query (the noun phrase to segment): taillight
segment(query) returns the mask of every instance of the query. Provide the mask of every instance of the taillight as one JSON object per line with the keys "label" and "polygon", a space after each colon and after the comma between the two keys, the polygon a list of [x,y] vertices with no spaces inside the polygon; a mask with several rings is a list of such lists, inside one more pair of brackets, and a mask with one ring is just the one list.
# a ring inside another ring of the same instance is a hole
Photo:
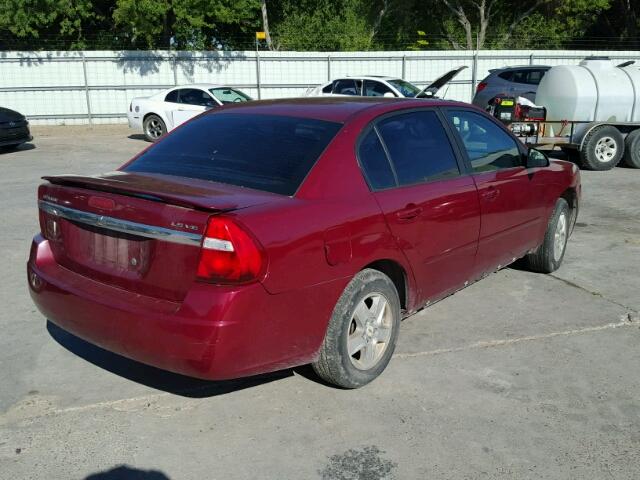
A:
{"label": "taillight", "polygon": [[476,93],[478,93],[485,89],[487,87],[487,83],[485,82],[481,82],[477,85],[476,89]]}
{"label": "taillight", "polygon": [[253,237],[230,218],[219,216],[212,216],[209,220],[203,240],[197,274],[199,279],[215,283],[233,284],[238,283],[245,283],[257,280],[262,272],[264,263],[264,255],[262,249]]}

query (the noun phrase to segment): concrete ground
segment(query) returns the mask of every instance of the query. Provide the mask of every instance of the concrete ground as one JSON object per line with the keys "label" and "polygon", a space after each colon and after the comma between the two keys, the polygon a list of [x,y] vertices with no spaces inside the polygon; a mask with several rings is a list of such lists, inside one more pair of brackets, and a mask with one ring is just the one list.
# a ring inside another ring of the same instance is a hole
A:
{"label": "concrete ground", "polygon": [[507,268],[404,321],[396,354],[387,371],[377,381],[357,391],[342,391],[320,384],[307,367],[251,379],[213,383],[186,378],[137,364],[92,346],[46,323],[28,298],[24,268],[32,235],[37,231],[36,190],[41,174],[108,172],[148,144],[122,126],[84,127],[34,128],[35,145],[0,155],[0,199],[3,210],[0,237],[2,268],[0,328],[0,479],[346,479],[640,479],[640,236],[639,171],[627,169],[583,173],[584,196],[582,210],[562,268],[550,277]]}

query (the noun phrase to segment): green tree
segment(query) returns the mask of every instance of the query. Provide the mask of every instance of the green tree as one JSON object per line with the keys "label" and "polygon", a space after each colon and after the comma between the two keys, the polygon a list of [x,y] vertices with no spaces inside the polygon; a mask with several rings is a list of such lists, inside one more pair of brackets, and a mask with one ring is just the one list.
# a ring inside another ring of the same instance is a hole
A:
{"label": "green tree", "polygon": [[337,50],[342,51],[365,50],[370,49],[372,42],[372,26],[367,15],[366,3],[360,0],[321,0],[315,1],[303,0],[299,1],[280,2],[271,9],[272,13],[277,7],[277,14],[272,16],[272,35],[275,47],[290,50]]}
{"label": "green tree", "polygon": [[167,48],[173,43],[175,47],[183,49],[232,48],[244,41],[260,26],[260,0],[216,0],[212,1],[202,0],[117,0],[113,17],[116,26],[120,28],[133,44],[143,43],[148,48],[160,47]]}
{"label": "green tree", "polygon": [[88,44],[85,37],[85,33],[89,26],[98,22],[104,17],[94,10],[94,6],[91,0],[1,0],[0,5],[0,32],[8,32],[18,40],[15,45],[32,44],[34,39],[45,45],[50,44],[52,39],[56,40],[53,45],[58,42],[63,42],[71,48],[85,48]]}

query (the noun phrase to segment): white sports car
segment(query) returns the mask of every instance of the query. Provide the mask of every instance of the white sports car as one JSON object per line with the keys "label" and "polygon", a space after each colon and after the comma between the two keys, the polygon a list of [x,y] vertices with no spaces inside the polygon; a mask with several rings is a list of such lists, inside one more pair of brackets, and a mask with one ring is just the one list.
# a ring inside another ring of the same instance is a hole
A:
{"label": "white sports car", "polygon": [[250,101],[251,97],[239,90],[231,87],[212,84],[191,84],[171,88],[148,97],[136,97],[131,101],[127,115],[130,128],[141,130],[149,141],[155,141],[184,122],[206,110],[226,104]]}
{"label": "white sports car", "polygon": [[342,77],[315,87],[310,87],[304,95],[308,96],[324,96],[328,95],[349,96],[374,96],[420,98],[433,98],[441,88],[459,74],[467,66],[462,66],[443,75],[422,89],[400,78],[384,76],[352,76]]}

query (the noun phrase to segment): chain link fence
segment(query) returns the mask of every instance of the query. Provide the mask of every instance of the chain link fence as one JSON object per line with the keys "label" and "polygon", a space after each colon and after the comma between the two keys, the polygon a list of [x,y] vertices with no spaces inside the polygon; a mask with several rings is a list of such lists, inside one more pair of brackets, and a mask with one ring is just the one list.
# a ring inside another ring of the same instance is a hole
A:
{"label": "chain link fence", "polygon": [[80,124],[121,123],[126,121],[126,112],[132,97],[151,95],[172,86],[193,83],[210,83],[238,87],[256,99],[303,96],[308,88],[346,75],[383,75],[403,78],[422,88],[446,72],[464,65],[469,67],[439,92],[440,97],[468,102],[472,99],[477,83],[488,74],[490,69],[516,65],[545,65],[576,64],[587,56],[602,55],[617,61],[640,60],[640,51],[516,51],[492,50],[488,51],[370,52],[273,52],[269,51],[205,52],[102,51],[68,52],[0,52],[0,105],[20,111],[36,124]]}

